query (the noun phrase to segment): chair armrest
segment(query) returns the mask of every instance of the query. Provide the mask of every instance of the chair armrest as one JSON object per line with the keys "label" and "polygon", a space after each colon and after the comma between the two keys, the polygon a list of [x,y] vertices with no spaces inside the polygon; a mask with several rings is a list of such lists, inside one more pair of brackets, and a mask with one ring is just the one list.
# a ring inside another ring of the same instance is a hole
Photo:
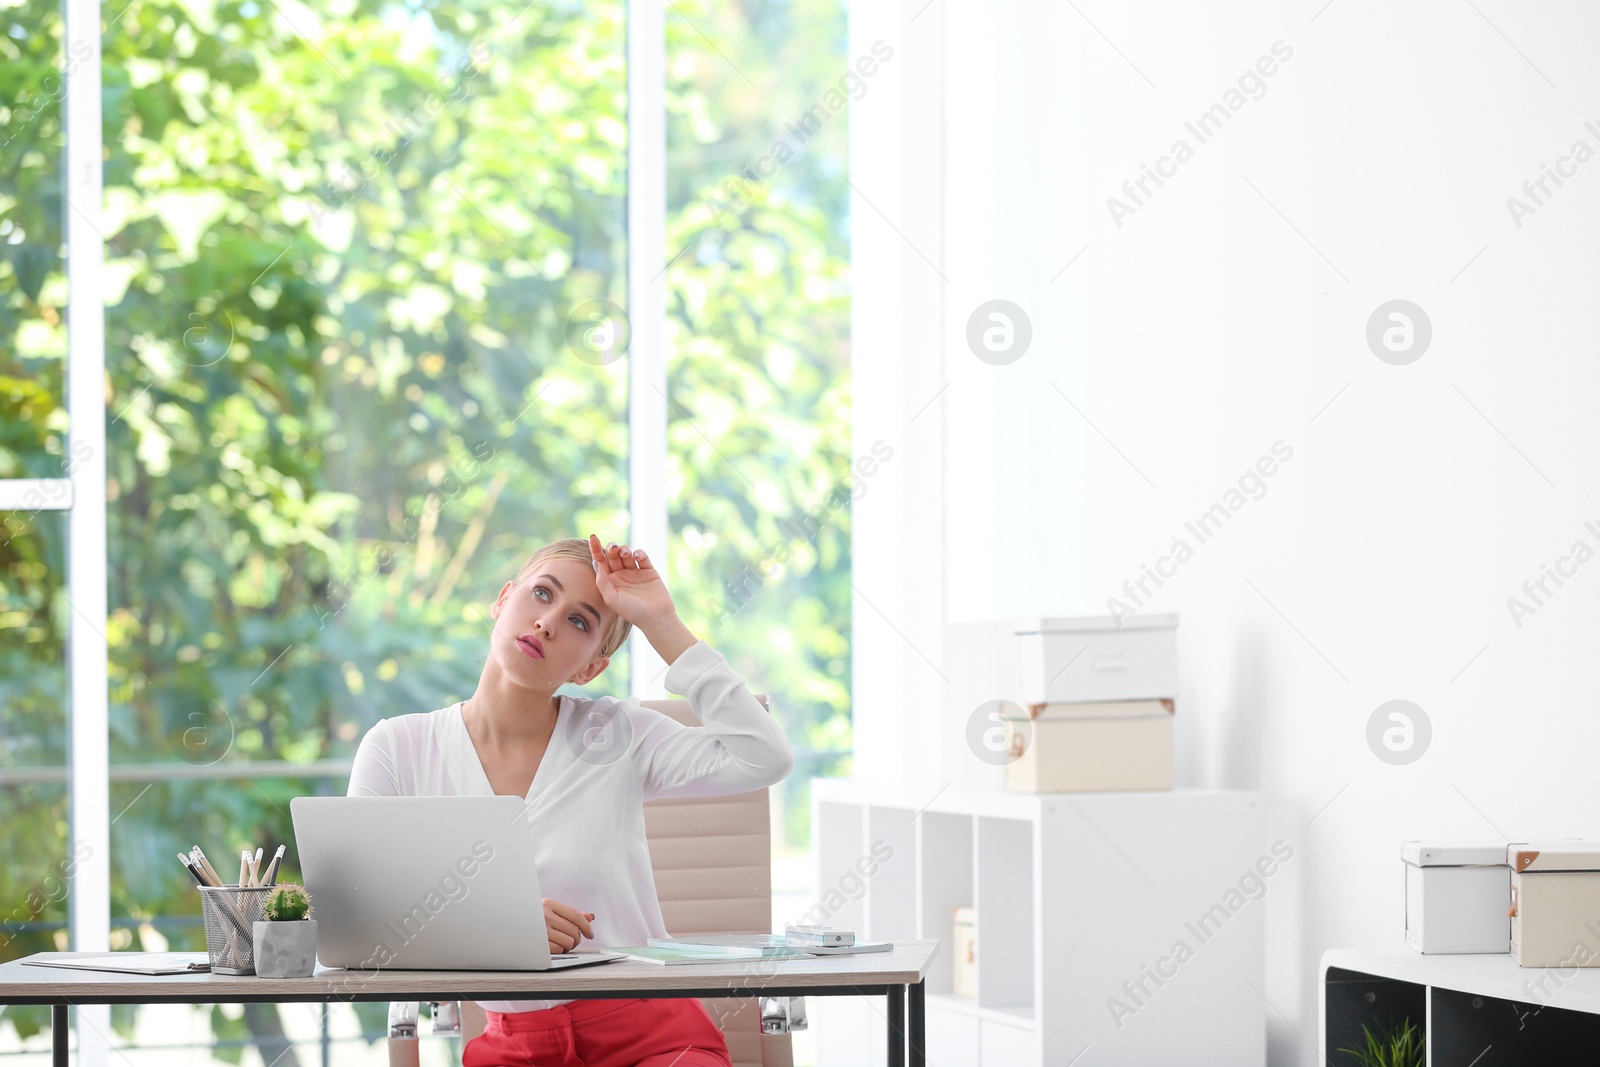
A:
{"label": "chair armrest", "polygon": [[418,1039],[418,1024],[419,1002],[391,1002],[389,1006],[387,1049],[389,1067],[420,1067],[420,1051]]}
{"label": "chair armrest", "polygon": [[431,1022],[430,1033],[435,1036],[459,1037],[463,1035],[461,1005],[459,1001],[452,1000],[440,1002],[430,1002],[430,1018]]}
{"label": "chair armrest", "polygon": [[761,1017],[761,1029],[764,1034],[773,1035],[780,1035],[808,1029],[809,1023],[804,997],[773,997],[760,999]]}

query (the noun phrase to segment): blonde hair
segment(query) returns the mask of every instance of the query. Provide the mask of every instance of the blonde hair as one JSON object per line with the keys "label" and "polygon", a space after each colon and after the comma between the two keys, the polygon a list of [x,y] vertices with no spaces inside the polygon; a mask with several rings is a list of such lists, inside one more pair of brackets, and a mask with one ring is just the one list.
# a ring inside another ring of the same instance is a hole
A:
{"label": "blonde hair", "polygon": [[[592,556],[589,543],[586,539],[567,538],[555,541],[540,548],[519,568],[513,579],[514,585],[519,585],[534,573],[536,568],[543,560],[555,558],[572,560],[592,566]],[[632,624],[618,613],[602,638],[599,650],[600,655],[611,656],[623,645],[632,629]]]}

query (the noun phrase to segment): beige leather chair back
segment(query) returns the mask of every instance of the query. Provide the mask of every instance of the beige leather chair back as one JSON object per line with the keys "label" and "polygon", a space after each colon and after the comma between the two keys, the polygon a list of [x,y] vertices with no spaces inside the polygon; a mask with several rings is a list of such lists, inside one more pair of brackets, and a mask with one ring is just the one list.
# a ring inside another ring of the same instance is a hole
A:
{"label": "beige leather chair back", "polygon": [[[721,933],[769,933],[772,927],[771,834],[769,791],[765,789],[715,798],[649,800],[644,805],[647,836],[657,892],[667,930],[673,936]],[[723,1031],[735,1067],[793,1067],[790,1037],[761,1034],[758,999],[746,998],[702,1001]],[[645,705],[690,726],[700,726],[685,700],[643,701]],[[771,711],[770,699],[762,694],[757,698]]]}
{"label": "beige leather chair back", "polygon": [[[649,800],[644,805],[647,837],[657,892],[667,930],[673,937],[717,933],[768,933],[771,929],[771,827],[768,789],[714,798]],[[702,1003],[723,1031],[735,1067],[793,1067],[791,1037],[761,1034],[758,999],[703,999]],[[693,728],[701,725],[684,699],[644,700],[643,704]],[[475,1002],[461,1003],[462,1037],[469,1038],[482,1032],[486,1018]],[[770,712],[770,697],[757,695]]]}

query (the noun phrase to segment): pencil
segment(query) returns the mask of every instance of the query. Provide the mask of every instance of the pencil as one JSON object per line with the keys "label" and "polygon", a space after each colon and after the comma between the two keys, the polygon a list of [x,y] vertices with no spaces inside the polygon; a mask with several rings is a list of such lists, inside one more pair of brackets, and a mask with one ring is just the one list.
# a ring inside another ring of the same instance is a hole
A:
{"label": "pencil", "polygon": [[197,884],[202,885],[208,884],[203,874],[194,866],[186,855],[179,853],[178,857],[187,872],[193,877]]}
{"label": "pencil", "polygon": [[248,850],[241,850],[240,861],[240,868],[238,881],[238,885],[242,887],[248,885],[247,878],[249,870],[249,862],[250,854]]}
{"label": "pencil", "polygon": [[255,851],[250,863],[250,877],[252,885],[261,885],[259,866],[261,860],[263,856],[263,848],[258,847]]}
{"label": "pencil", "polygon": [[209,883],[215,886],[220,886],[224,884],[219,876],[206,858],[201,848],[196,844],[190,851],[191,861],[195,863],[206,876]]}

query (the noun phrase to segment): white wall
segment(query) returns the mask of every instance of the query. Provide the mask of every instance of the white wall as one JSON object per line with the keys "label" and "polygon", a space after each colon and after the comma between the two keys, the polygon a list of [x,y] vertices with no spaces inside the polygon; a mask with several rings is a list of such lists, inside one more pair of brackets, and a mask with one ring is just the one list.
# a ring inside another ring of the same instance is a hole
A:
{"label": "white wall", "polygon": [[[910,0],[891,9],[855,4],[851,52],[880,36],[895,43],[895,62],[852,109],[858,451],[883,436],[897,456],[856,506],[858,772],[925,784],[998,780],[965,750],[964,724],[978,701],[1014,695],[1005,620],[1024,615],[1097,613],[1280,440],[1294,451],[1248,502],[1166,582],[1144,609],[1180,613],[1179,785],[1263,789],[1296,856],[1267,894],[1269,1062],[1315,1063],[1317,959],[1326,947],[1401,941],[1400,842],[1409,837],[1512,839],[1600,834],[1596,691],[1600,559],[1588,562],[1518,627],[1506,601],[1581,539],[1600,550],[1600,499],[1600,361],[1596,361],[1600,158],[1587,162],[1518,228],[1506,201],[1581,140],[1600,153],[1600,71],[1593,63],[1600,9],[1578,3],[1229,3]],[[1033,345],[1017,363],[995,367],[974,357],[963,336],[973,307],[997,296],[1019,304],[1032,320]],[[1430,350],[1406,367],[1380,362],[1364,339],[1369,315],[1396,297],[1420,304],[1434,326]],[[1383,763],[1365,740],[1370,713],[1394,697],[1417,702],[1433,723],[1432,747],[1410,766]],[[1184,130],[1280,40],[1294,52],[1209,142]],[[1119,229],[1105,202],[1182,137],[1195,154]]]}

